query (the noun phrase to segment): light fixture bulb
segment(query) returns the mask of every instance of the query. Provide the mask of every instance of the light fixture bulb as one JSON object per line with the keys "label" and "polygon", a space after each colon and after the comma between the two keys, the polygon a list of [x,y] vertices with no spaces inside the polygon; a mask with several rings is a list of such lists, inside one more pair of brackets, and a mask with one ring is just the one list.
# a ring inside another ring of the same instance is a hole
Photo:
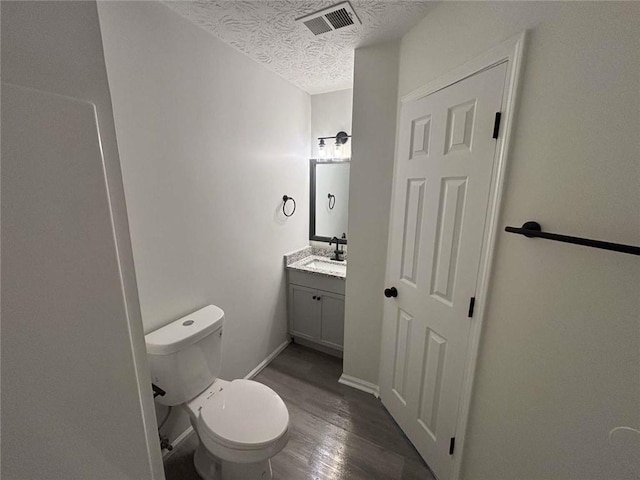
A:
{"label": "light fixture bulb", "polygon": [[320,158],[324,158],[326,156],[326,152],[324,139],[320,139],[318,149],[318,153]]}
{"label": "light fixture bulb", "polygon": [[335,145],[335,151],[334,149],[335,155],[333,155],[337,158],[342,158],[343,154],[343,145],[339,142],[337,141]]}
{"label": "light fixture bulb", "polygon": [[335,139],[336,139],[335,146],[335,153],[334,157],[338,159],[342,159],[346,158],[347,154],[347,149],[346,145],[350,136],[344,131],[341,131],[336,134]]}

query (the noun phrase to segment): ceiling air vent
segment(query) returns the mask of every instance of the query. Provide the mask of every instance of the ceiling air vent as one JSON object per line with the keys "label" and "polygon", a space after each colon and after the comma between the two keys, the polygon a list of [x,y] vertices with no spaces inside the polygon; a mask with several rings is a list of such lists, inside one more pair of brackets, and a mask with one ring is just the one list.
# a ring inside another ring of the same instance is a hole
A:
{"label": "ceiling air vent", "polygon": [[302,23],[315,35],[320,35],[332,31],[352,26],[361,25],[360,21],[349,2],[343,2],[333,6],[300,18],[295,21]]}

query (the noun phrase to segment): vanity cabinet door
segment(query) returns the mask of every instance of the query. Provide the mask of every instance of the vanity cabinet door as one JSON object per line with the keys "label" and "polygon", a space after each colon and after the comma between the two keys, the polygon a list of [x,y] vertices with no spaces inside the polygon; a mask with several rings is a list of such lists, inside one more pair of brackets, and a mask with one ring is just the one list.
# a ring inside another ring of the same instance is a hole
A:
{"label": "vanity cabinet door", "polygon": [[296,285],[290,285],[289,289],[290,309],[292,333],[297,333],[315,339],[320,338],[321,332],[321,323],[320,319],[321,303],[318,299],[319,296],[317,291],[313,289]]}
{"label": "vanity cabinet door", "polygon": [[321,297],[321,339],[326,342],[342,347],[343,346],[344,326],[344,312],[345,304],[343,296],[336,295],[322,292]]}

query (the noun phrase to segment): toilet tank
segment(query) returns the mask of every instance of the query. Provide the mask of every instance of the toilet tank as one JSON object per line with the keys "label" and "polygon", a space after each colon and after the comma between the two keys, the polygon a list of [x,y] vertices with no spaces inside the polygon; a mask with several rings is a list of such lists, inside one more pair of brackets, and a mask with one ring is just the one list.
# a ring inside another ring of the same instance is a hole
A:
{"label": "toilet tank", "polygon": [[219,376],[221,365],[222,341],[222,328],[224,320],[224,312],[217,306],[209,305],[203,308],[145,335],[147,354],[153,383],[165,391],[166,395],[155,397],[160,404],[171,406],[181,404],[193,398],[206,389]]}

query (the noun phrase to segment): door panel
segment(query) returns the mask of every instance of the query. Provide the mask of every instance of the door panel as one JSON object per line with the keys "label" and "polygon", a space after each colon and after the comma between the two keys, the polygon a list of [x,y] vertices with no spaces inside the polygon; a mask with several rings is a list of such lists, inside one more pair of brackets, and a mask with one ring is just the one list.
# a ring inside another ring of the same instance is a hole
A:
{"label": "door panel", "polygon": [[411,338],[412,316],[400,309],[398,311],[396,327],[395,349],[393,379],[392,383],[393,387],[393,391],[400,401],[406,405],[405,392],[405,388],[407,380],[410,338]]}
{"label": "door panel", "polygon": [[424,178],[418,179],[409,179],[406,192],[405,218],[404,222],[403,237],[402,264],[400,277],[404,281],[415,286],[418,267],[418,258],[420,242],[420,236],[422,224],[422,212],[424,199],[424,195],[426,182]]}
{"label": "door panel", "polygon": [[444,155],[451,152],[458,151],[471,152],[471,142],[473,130],[476,102],[474,99],[449,108],[447,112],[447,129]]}
{"label": "door panel", "polygon": [[426,336],[426,343],[424,352],[424,361],[422,367],[420,395],[418,406],[418,421],[434,440],[437,424],[439,403],[447,341],[432,330],[428,328]]}
{"label": "door panel", "polygon": [[466,193],[467,177],[463,178],[442,178],[440,191],[441,195],[437,217],[437,239],[435,244],[430,294],[450,306],[453,300],[453,287],[456,275],[462,225],[462,216]]}
{"label": "door panel", "polygon": [[475,293],[496,143],[492,137],[494,116],[500,109],[507,64],[502,64],[468,78],[423,98],[403,104],[401,109],[387,276],[387,287],[396,286],[399,296],[385,300],[384,312],[381,375],[381,396],[384,403],[440,480],[448,480],[451,461],[448,444],[454,435],[471,319],[467,318],[468,301]]}
{"label": "door panel", "polygon": [[427,115],[418,119],[412,120],[411,139],[410,160],[416,157],[429,155],[430,132],[431,122],[431,115]]}

